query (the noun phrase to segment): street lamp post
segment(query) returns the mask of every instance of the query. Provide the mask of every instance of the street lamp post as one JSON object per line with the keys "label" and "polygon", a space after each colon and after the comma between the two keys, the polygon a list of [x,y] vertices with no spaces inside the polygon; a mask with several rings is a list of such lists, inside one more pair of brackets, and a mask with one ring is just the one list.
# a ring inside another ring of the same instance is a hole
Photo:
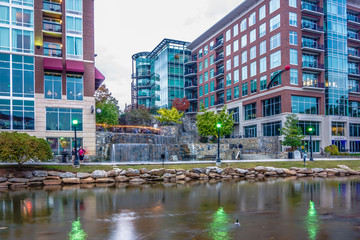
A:
{"label": "street lamp post", "polygon": [[79,161],[77,151],[77,140],[76,131],[76,127],[78,123],[78,121],[77,120],[73,120],[72,122],[74,127],[75,143],[74,141],[75,145],[75,155],[74,166],[77,167],[79,166]]}
{"label": "street lamp post", "polygon": [[314,161],[313,158],[313,154],[312,156],[313,151],[312,138],[312,134],[314,130],[314,128],[310,126],[311,127],[307,127],[309,128],[307,129],[310,135],[310,141],[309,146],[310,144],[309,148],[310,146],[310,161]]}
{"label": "street lamp post", "polygon": [[220,153],[220,132],[221,124],[219,123],[217,123],[216,128],[217,126],[218,140],[218,150],[217,148],[218,152],[217,155],[216,164],[217,166],[221,166]]}

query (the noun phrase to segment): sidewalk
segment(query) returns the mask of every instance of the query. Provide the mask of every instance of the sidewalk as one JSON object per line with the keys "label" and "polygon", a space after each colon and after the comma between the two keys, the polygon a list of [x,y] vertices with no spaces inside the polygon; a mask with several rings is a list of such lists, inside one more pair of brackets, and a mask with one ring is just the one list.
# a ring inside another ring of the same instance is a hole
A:
{"label": "sidewalk", "polygon": [[[93,162],[80,164],[84,166],[105,165],[120,165],[118,166],[125,165],[162,165],[163,163],[162,161],[142,162]],[[265,162],[263,163],[270,162],[303,162],[303,159],[265,159],[261,160],[221,160],[221,163],[235,163],[256,162]],[[164,165],[185,164],[213,164],[217,162],[213,160],[214,161],[172,161],[164,162]],[[332,158],[314,158],[314,161],[352,161],[360,160],[360,158],[342,158],[338,159]],[[58,166],[65,165],[72,165],[72,163],[66,163],[46,162],[39,163],[25,163],[24,165],[60,165]],[[3,165],[17,165],[17,163],[0,163],[0,167]],[[307,163],[309,160],[307,158]]]}

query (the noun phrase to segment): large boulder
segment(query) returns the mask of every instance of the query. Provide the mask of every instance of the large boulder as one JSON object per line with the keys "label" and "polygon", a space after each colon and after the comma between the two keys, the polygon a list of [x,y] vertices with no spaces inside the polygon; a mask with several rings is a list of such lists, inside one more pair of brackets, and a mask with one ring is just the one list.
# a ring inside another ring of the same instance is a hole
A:
{"label": "large boulder", "polygon": [[107,172],[103,170],[96,170],[92,172],[90,176],[91,176],[91,177],[96,179],[97,178],[106,178],[107,176]]}
{"label": "large boulder", "polygon": [[295,170],[283,169],[283,170],[286,175],[295,176],[297,175],[297,172]]}
{"label": "large boulder", "polygon": [[121,171],[120,169],[115,169],[108,171],[107,174],[108,177],[115,177],[119,175]]}
{"label": "large boulder", "polygon": [[132,178],[128,181],[131,183],[141,183],[145,182],[145,180],[141,178]]}
{"label": "large boulder", "polygon": [[90,177],[90,173],[78,172],[76,175],[77,178],[84,179]]}
{"label": "large boulder", "polygon": [[164,178],[172,178],[176,177],[176,174],[166,173],[165,173],[161,176]]}
{"label": "large boulder", "polygon": [[30,178],[29,181],[32,182],[37,182],[42,181],[46,179],[45,177],[32,177],[34,178]]}
{"label": "large boulder", "polygon": [[55,171],[48,171],[48,176],[61,176],[59,175],[63,173],[56,171]]}
{"label": "large boulder", "polygon": [[115,176],[115,181],[118,182],[128,182],[129,180],[129,178],[125,176],[117,176],[116,178]]}
{"label": "large boulder", "polygon": [[253,169],[257,172],[264,173],[268,171],[264,166],[258,166]]}
{"label": "large boulder", "polygon": [[148,172],[152,175],[159,176],[161,176],[165,173],[165,169],[161,168],[163,169],[154,169]]}
{"label": "large boulder", "polygon": [[6,182],[7,180],[7,178],[5,177],[0,177],[0,184],[2,182]]}
{"label": "large boulder", "polygon": [[43,181],[44,185],[61,185],[62,184],[62,180],[45,180]]}
{"label": "large boulder", "polygon": [[244,169],[236,168],[235,171],[239,174],[244,174],[248,173],[248,170]]}
{"label": "large boulder", "polygon": [[304,168],[302,168],[296,172],[299,174],[310,174],[314,173],[312,169]]}
{"label": "large boulder", "polygon": [[182,175],[178,175],[176,176],[176,180],[180,181],[178,180],[183,180],[187,177],[186,176],[185,174],[180,174]]}
{"label": "large boulder", "polygon": [[95,182],[95,180],[93,178],[89,177],[81,179],[80,178],[80,183],[83,184],[90,184]]}
{"label": "large boulder", "polygon": [[8,179],[9,182],[14,183],[28,183],[29,181],[29,179],[27,178],[12,178]]}
{"label": "large boulder", "polygon": [[80,178],[73,177],[75,178],[64,178],[62,179],[64,184],[80,184]]}
{"label": "large boulder", "polygon": [[96,183],[104,183],[115,182],[115,179],[113,178],[98,178],[94,181],[96,181]]}
{"label": "large boulder", "polygon": [[44,177],[48,176],[48,175],[47,171],[33,171],[32,174],[36,177]]}
{"label": "large boulder", "polygon": [[64,172],[66,173],[61,173],[59,176],[62,178],[75,178],[76,176],[76,174],[69,172]]}
{"label": "large boulder", "polygon": [[14,173],[9,175],[9,177],[14,178],[32,178],[34,176],[32,172],[30,171],[18,171]]}
{"label": "large boulder", "polygon": [[325,172],[324,171],[324,169],[322,168],[314,168],[311,170],[315,173]]}
{"label": "large boulder", "polygon": [[135,177],[140,176],[141,172],[140,174],[140,170],[136,169],[128,169],[125,174],[125,176],[130,177]]}

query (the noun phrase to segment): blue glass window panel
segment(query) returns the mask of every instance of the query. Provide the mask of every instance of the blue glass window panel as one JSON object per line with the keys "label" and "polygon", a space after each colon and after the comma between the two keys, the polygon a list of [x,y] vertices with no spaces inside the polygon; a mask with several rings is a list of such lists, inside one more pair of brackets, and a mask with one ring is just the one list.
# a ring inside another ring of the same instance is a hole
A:
{"label": "blue glass window panel", "polygon": [[69,55],[73,55],[75,51],[75,46],[74,37],[69,37],[68,35],[66,43],[66,53]]}
{"label": "blue glass window panel", "polygon": [[0,4],[0,23],[5,24],[9,24],[9,7],[5,6],[1,6]]}
{"label": "blue glass window panel", "polygon": [[34,97],[34,72],[32,71],[24,71],[24,97]]}
{"label": "blue glass window panel", "polygon": [[10,116],[10,100],[4,99],[0,99],[0,129],[9,129],[11,128],[10,123],[11,125]]}

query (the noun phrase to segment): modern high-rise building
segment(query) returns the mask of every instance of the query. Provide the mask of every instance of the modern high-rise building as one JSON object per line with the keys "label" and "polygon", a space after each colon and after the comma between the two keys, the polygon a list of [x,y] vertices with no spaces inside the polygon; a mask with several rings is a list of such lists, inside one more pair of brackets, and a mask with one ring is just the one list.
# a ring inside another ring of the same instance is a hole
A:
{"label": "modern high-rise building", "polygon": [[105,77],[94,67],[94,0],[0,0],[0,131],[13,131],[26,132],[32,135],[47,139],[54,153],[58,154],[65,149],[70,152],[71,148],[74,144],[74,135],[72,120],[78,120],[77,133],[79,145],[83,146],[91,156],[95,153],[95,104],[94,93],[103,81]]}
{"label": "modern high-rise building", "polygon": [[[192,63],[187,66],[189,72],[196,71],[198,101],[208,109],[218,111],[225,105],[233,114],[236,124],[234,134],[247,138],[263,136],[280,136],[279,130],[286,120],[286,116],[292,113],[297,114],[300,126],[305,136],[304,145],[309,143],[309,134],[307,129],[310,125],[315,129],[312,135],[314,152],[319,152],[321,148],[333,144],[337,145],[340,151],[360,152],[360,73],[359,69],[360,55],[360,2],[355,0],[259,0],[246,0],[187,46],[192,52]],[[288,64],[291,70],[283,71]]]}
{"label": "modern high-rise building", "polygon": [[[171,107],[172,101],[176,98],[183,98],[187,92],[185,92],[185,59],[188,59],[190,55],[190,51],[186,48],[189,43],[181,41],[169,39],[164,39],[150,52],[142,52],[132,55],[132,95],[132,107],[144,106],[148,108],[155,107]],[[196,99],[196,95],[193,95],[193,99]]]}

